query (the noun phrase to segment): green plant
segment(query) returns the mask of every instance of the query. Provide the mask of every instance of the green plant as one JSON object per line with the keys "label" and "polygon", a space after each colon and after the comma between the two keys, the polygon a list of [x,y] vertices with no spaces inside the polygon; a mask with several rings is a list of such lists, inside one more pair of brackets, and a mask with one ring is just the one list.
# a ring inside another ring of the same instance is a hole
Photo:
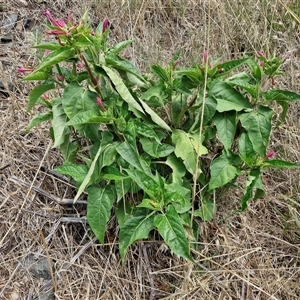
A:
{"label": "green plant", "polygon": [[[261,172],[267,168],[293,168],[299,165],[276,159],[269,159],[275,154],[268,149],[273,124],[284,121],[290,101],[300,101],[300,95],[289,91],[275,89],[275,76],[280,75],[279,69],[285,58],[266,58],[262,52],[258,52],[257,58],[246,57],[228,62],[212,61],[205,50],[200,64],[186,68],[178,68],[180,52],[176,54],[168,66],[152,65],[150,74],[143,75],[130,61],[121,57],[120,52],[134,41],[124,41],[112,46],[108,46],[109,24],[107,19],[93,31],[85,13],[79,23],[74,23],[70,14],[67,21],[54,19],[48,10],[45,12],[52,24],[47,26],[46,33],[54,36],[56,41],[39,44],[34,47],[46,52],[35,69],[20,68],[18,72],[31,72],[23,79],[41,81],[29,94],[28,112],[36,104],[44,106],[47,111],[35,115],[28,126],[27,130],[46,120],[53,120],[50,132],[55,147],[59,147],[65,162],[55,170],[73,178],[77,185],[75,203],[84,190],[88,192],[87,218],[90,226],[100,242],[104,243],[106,225],[113,210],[120,226],[119,241],[120,254],[123,261],[129,246],[137,240],[147,238],[152,230],[157,230],[173,252],[189,260],[193,260],[190,252],[191,244],[199,237],[195,219],[212,220],[220,191],[225,187],[233,187],[240,175],[246,175],[244,194],[241,199],[241,211],[245,210],[250,199],[262,198],[264,194]],[[282,106],[282,112],[278,119],[271,108],[274,102]],[[271,81],[271,88],[263,88]]]}

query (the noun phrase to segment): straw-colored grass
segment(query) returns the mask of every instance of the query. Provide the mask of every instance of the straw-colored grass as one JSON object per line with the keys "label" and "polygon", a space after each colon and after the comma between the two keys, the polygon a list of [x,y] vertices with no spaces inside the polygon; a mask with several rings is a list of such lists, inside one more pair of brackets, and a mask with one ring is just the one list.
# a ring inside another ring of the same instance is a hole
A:
{"label": "straw-colored grass", "polygon": [[[276,82],[278,87],[300,91],[299,40],[299,24],[295,15],[299,10],[299,1],[293,0],[272,1],[196,0],[93,0],[72,1],[52,0],[46,1],[28,0],[28,7],[21,7],[17,0],[7,2],[0,14],[0,21],[12,13],[19,13],[19,22],[27,18],[31,19],[30,30],[14,31],[13,44],[0,44],[0,81],[8,88],[11,84],[14,88],[5,95],[0,94],[0,299],[37,299],[48,290],[54,289],[56,299],[193,299],[293,300],[300,299],[300,198],[299,171],[269,171],[265,173],[266,195],[264,199],[252,202],[245,213],[232,214],[239,202],[239,192],[232,191],[219,200],[217,213],[214,222],[198,223],[202,234],[197,253],[197,264],[192,265],[174,256],[155,235],[152,240],[137,243],[130,248],[125,265],[121,265],[118,251],[117,230],[114,219],[109,223],[105,246],[99,245],[95,240],[85,221],[85,204],[62,204],[59,199],[72,199],[75,190],[63,177],[59,178],[50,172],[56,166],[63,163],[59,152],[51,147],[46,125],[36,128],[29,133],[23,132],[31,116],[26,111],[27,96],[32,86],[21,82],[15,71],[16,67],[32,65],[37,59],[35,51],[29,47],[34,43],[34,33],[42,32],[41,23],[46,21],[43,12],[47,7],[56,17],[64,17],[71,10],[77,18],[88,8],[91,19],[96,23],[107,17],[113,25],[111,36],[113,42],[133,38],[136,42],[123,53],[144,71],[154,62],[168,62],[178,49],[182,49],[180,64],[185,65],[201,61],[203,49],[209,49],[210,55],[225,59],[242,57],[243,53],[254,54],[256,50],[282,55],[287,52],[292,53],[284,67],[286,74]],[[300,163],[299,106],[296,102],[291,107],[287,120],[279,129],[274,129],[274,136],[270,146],[278,157]],[[49,279],[35,278],[27,269],[29,256],[36,260],[45,258],[54,266]]]}

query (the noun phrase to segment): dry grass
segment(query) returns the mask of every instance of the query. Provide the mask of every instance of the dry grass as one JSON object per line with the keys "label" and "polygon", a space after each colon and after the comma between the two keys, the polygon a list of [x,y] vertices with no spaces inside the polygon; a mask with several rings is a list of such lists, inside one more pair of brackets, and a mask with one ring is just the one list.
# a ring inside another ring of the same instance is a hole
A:
{"label": "dry grass", "polygon": [[[97,244],[85,223],[85,204],[65,205],[58,202],[50,194],[62,199],[74,197],[72,187],[62,178],[55,177],[50,170],[62,162],[59,152],[51,147],[45,125],[24,134],[24,129],[30,117],[25,111],[27,95],[31,84],[20,83],[15,71],[16,67],[33,64],[36,60],[35,52],[28,47],[34,43],[33,33],[45,19],[42,15],[43,10],[49,7],[55,16],[65,16],[70,10],[78,17],[87,7],[95,24],[107,16],[113,22],[112,39],[116,41],[133,38],[137,41],[125,54],[145,71],[151,63],[158,61],[168,62],[178,49],[182,48],[181,65],[200,61],[203,49],[209,48],[211,55],[224,58],[241,57],[242,52],[253,53],[260,48],[267,53],[283,54],[288,51],[293,54],[285,65],[286,75],[278,83],[279,87],[299,91],[299,25],[290,15],[280,1],[234,1],[134,0],[72,1],[50,0],[44,2],[29,0],[27,8],[22,8],[11,0],[0,14],[2,19],[11,13],[19,12],[19,19],[31,18],[31,29],[15,32],[13,44],[7,45],[0,44],[0,81],[15,88],[0,98],[1,121],[0,128],[0,299],[38,299],[48,289],[54,288],[57,299],[260,299],[300,300],[300,247],[300,200],[299,171],[268,171],[264,177],[267,191],[264,199],[251,204],[247,212],[231,215],[232,210],[238,206],[239,197],[233,193],[221,199],[215,222],[200,224],[202,237],[197,249],[198,263],[193,266],[173,256],[159,240],[139,242],[130,249],[125,266],[121,266],[113,219],[109,225],[106,244],[102,246]],[[275,131],[271,146],[279,156],[299,163],[300,158],[299,125],[299,104],[293,104],[288,119],[281,128]],[[34,278],[25,266],[30,254],[36,259],[47,258],[54,266],[51,279]],[[299,12],[299,0],[285,0],[285,5]]]}

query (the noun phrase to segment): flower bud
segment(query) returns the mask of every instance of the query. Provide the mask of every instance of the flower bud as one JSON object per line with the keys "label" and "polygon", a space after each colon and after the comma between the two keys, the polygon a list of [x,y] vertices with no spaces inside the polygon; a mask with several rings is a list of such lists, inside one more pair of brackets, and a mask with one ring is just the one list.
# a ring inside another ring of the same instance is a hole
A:
{"label": "flower bud", "polygon": [[102,111],[106,111],[105,107],[104,106],[101,98],[97,97],[96,96],[96,100]]}
{"label": "flower bud", "polygon": [[20,73],[33,72],[34,70],[33,69],[21,67],[22,68],[17,68],[17,72]]}
{"label": "flower bud", "polygon": [[265,159],[268,159],[274,156],[275,154],[275,152],[273,151],[269,151],[266,156]]}
{"label": "flower bud", "polygon": [[102,34],[105,32],[110,25],[110,23],[108,19],[105,19],[103,23],[102,30]]}
{"label": "flower bud", "polygon": [[261,57],[265,57],[264,53],[261,51],[257,51],[256,54]]}
{"label": "flower bud", "polygon": [[206,64],[208,61],[208,50],[204,50],[203,55],[203,62]]}

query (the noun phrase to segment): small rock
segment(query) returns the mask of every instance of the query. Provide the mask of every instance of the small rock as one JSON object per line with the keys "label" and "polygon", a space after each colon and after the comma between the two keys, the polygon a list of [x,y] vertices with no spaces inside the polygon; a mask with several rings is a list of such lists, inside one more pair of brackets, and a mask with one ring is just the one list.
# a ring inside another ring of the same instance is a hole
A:
{"label": "small rock", "polygon": [[18,17],[18,14],[12,14],[8,16],[4,21],[2,26],[3,26],[5,31],[8,31],[14,28],[15,25]]}
{"label": "small rock", "polygon": [[28,4],[27,1],[23,0],[15,0],[17,4],[25,6],[25,7],[29,5]]}
{"label": "small rock", "polygon": [[41,278],[47,279],[51,279],[51,273],[47,258],[43,258],[30,265],[28,269],[31,274],[36,277]]}
{"label": "small rock", "polygon": [[29,254],[24,260],[23,263],[24,267],[34,276],[38,278],[51,279],[51,271],[48,263],[48,259],[47,258],[43,258],[36,260],[35,259],[33,254]]}
{"label": "small rock", "polygon": [[4,43],[8,43],[12,41],[13,39],[13,37],[11,33],[8,33],[4,35],[1,37],[1,42]]}
{"label": "small rock", "polygon": [[52,291],[42,294],[41,294],[36,298],[34,299],[39,300],[55,300],[55,297],[53,289]]}
{"label": "small rock", "polygon": [[22,31],[23,27],[22,23],[20,22],[18,22],[16,26],[16,30],[18,31]]}

